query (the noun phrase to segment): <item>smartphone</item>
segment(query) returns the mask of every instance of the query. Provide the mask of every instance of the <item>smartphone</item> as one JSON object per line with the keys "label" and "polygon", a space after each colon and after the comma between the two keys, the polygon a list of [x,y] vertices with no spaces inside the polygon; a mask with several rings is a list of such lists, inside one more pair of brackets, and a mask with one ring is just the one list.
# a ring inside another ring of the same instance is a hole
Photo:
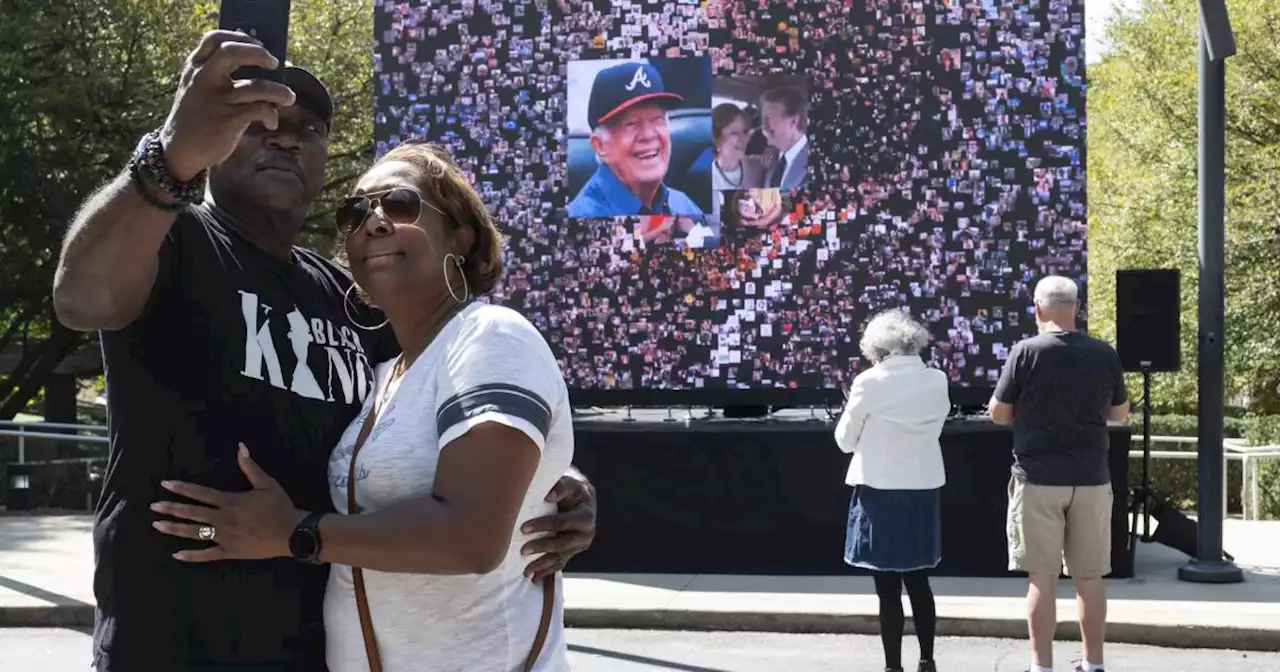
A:
{"label": "smartphone", "polygon": [[221,0],[218,29],[243,32],[259,40],[264,46],[279,61],[279,68],[272,70],[255,67],[244,67],[237,70],[232,75],[234,79],[269,79],[277,82],[281,81],[286,55],[291,0]]}

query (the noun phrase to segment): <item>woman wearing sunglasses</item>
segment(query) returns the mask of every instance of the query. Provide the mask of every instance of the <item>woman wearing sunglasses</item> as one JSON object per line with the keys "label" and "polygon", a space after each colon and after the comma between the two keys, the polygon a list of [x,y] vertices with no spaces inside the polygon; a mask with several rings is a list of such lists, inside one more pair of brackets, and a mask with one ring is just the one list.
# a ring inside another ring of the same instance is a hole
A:
{"label": "woman wearing sunglasses", "polygon": [[183,484],[165,486],[220,509],[216,541],[222,558],[259,558],[298,555],[298,546],[314,546],[312,561],[332,563],[324,614],[330,672],[397,672],[402,670],[543,671],[568,670],[558,573],[537,584],[525,579],[520,547],[527,539],[516,522],[555,510],[543,497],[570,465],[573,451],[572,420],[565,383],[548,344],[525,318],[509,309],[472,300],[493,288],[501,274],[500,235],[484,204],[444,150],[414,143],[393,149],[360,179],[354,194],[339,207],[337,225],[359,292],[385,313],[404,354],[375,368],[376,387],[330,457],[330,491],[338,514],[318,515],[298,510],[241,446],[240,464],[255,488],[247,493],[218,493]]}

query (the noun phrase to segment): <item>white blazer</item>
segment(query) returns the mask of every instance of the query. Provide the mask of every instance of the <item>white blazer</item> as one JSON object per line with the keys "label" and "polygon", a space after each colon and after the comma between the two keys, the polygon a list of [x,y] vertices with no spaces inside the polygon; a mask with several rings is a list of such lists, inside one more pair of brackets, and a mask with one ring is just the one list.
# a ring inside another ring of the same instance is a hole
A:
{"label": "white blazer", "polygon": [[945,372],[927,367],[919,356],[890,356],[856,377],[852,384],[847,405],[836,426],[835,441],[842,451],[853,455],[846,477],[847,485],[862,485],[885,490],[923,490],[939,488],[946,484],[945,470],[939,438],[950,409],[949,382]]}

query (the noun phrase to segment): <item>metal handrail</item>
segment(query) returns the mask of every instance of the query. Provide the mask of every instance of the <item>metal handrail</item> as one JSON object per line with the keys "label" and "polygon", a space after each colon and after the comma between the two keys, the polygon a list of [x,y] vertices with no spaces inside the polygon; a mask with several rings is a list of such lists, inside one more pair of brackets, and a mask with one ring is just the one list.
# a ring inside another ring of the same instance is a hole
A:
{"label": "metal handrail", "polygon": [[[1244,439],[1227,438],[1223,440],[1225,450],[1224,461],[1235,460],[1242,462],[1241,499],[1245,520],[1250,519],[1250,512],[1255,519],[1259,514],[1259,468],[1258,461],[1265,459],[1280,459],[1280,446],[1248,446]],[[29,438],[82,443],[107,444],[111,440],[105,436],[55,433],[31,430],[31,428],[99,432],[108,431],[107,426],[60,423],[0,421],[0,437],[18,437],[18,459],[16,465],[26,464],[25,453],[25,439]],[[1151,451],[1151,457],[1158,459],[1198,459],[1197,451],[1167,451]],[[1174,436],[1151,436],[1151,443],[1198,444],[1198,437]],[[106,457],[82,457],[40,461],[39,464],[51,464],[101,461]],[[1129,458],[1143,458],[1143,450],[1130,450]],[[1140,443],[1143,439],[1142,435],[1134,435],[1131,440]]]}
{"label": "metal handrail", "polygon": [[[71,464],[82,463],[87,464],[109,460],[108,456],[85,456],[87,457],[63,458],[58,458],[35,461],[26,463],[26,464],[39,466],[63,464]],[[17,465],[17,463],[10,463],[10,466]]]}
{"label": "metal handrail", "polygon": [[102,425],[93,425],[58,423],[53,423],[40,421],[24,422],[9,420],[0,420],[0,427],[12,427],[23,428],[35,426],[43,428],[91,431],[107,431],[109,427]]}
{"label": "metal handrail", "polygon": [[[1242,465],[1241,482],[1241,497],[1242,517],[1246,520],[1260,520],[1259,485],[1260,460],[1269,459],[1280,459],[1280,446],[1271,445],[1263,446],[1247,446],[1242,439],[1225,439],[1224,446],[1227,450],[1224,455],[1224,462],[1232,460],[1240,461]],[[1199,455],[1196,451],[1153,451],[1149,454],[1156,459],[1197,459]],[[1169,443],[1197,443],[1196,437],[1151,437],[1152,443],[1162,442]],[[1145,453],[1141,450],[1130,450],[1129,458],[1142,458]],[[1143,437],[1135,436],[1134,441],[1141,441]],[[1226,487],[1224,487],[1224,510],[1225,510]],[[1224,470],[1224,486],[1227,475]]]}
{"label": "metal handrail", "polygon": [[16,464],[26,464],[26,447],[25,442],[27,438],[72,441],[79,443],[109,443],[109,437],[98,435],[69,434],[48,432],[39,430],[63,430],[102,432],[109,430],[106,426],[59,423],[33,422],[19,422],[6,420],[0,422],[0,437],[16,437],[18,441],[18,458]]}
{"label": "metal handrail", "polygon": [[[69,441],[77,443],[106,444],[110,442],[109,437],[98,434],[85,435],[79,432],[91,432],[100,433],[109,430],[106,426],[63,423],[37,422],[20,422],[9,420],[0,420],[0,437],[14,437],[18,439],[18,449],[17,462],[10,465],[27,465],[25,446],[26,438],[59,441]],[[89,481],[94,480],[91,463],[105,461],[105,457],[60,458],[44,460],[33,463],[40,465],[71,464],[83,464]],[[29,487],[28,475],[18,475],[10,487]],[[86,492],[85,510],[93,510],[93,493]],[[55,430],[69,430],[76,433],[59,433]]]}
{"label": "metal handrail", "polygon": [[22,438],[35,438],[59,440],[68,440],[77,442],[100,443],[110,443],[109,437],[103,436],[65,434],[46,432],[28,432],[0,429],[0,436],[8,436]]}
{"label": "metal handrail", "polygon": [[[1280,458],[1280,448],[1273,450],[1269,450],[1252,453],[1233,453],[1225,455],[1223,459],[1242,461],[1253,458],[1272,459]],[[1154,458],[1187,459],[1194,459],[1198,458],[1198,453],[1190,451],[1153,451],[1149,454]],[[1143,450],[1130,450],[1129,456],[1135,458],[1143,458]]]}
{"label": "metal handrail", "polygon": [[[1151,443],[1162,443],[1193,444],[1198,443],[1198,437],[1178,436],[1151,436]],[[1224,447],[1228,450],[1236,450],[1249,447],[1246,439],[1236,438],[1223,438]],[[1142,442],[1144,437],[1140,434],[1134,434],[1131,438],[1132,443]]]}

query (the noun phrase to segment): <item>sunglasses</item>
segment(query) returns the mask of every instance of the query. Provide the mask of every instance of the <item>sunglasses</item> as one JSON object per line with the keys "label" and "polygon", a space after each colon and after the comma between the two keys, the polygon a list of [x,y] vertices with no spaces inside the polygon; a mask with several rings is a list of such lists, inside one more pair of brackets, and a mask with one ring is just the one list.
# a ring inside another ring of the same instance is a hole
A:
{"label": "sunglasses", "polygon": [[349,236],[360,228],[371,213],[380,208],[384,217],[396,224],[413,224],[421,217],[421,209],[423,204],[447,218],[441,210],[426,202],[420,193],[408,187],[397,187],[385,191],[349,197],[343,200],[337,209],[335,224],[338,233],[344,236]]}

